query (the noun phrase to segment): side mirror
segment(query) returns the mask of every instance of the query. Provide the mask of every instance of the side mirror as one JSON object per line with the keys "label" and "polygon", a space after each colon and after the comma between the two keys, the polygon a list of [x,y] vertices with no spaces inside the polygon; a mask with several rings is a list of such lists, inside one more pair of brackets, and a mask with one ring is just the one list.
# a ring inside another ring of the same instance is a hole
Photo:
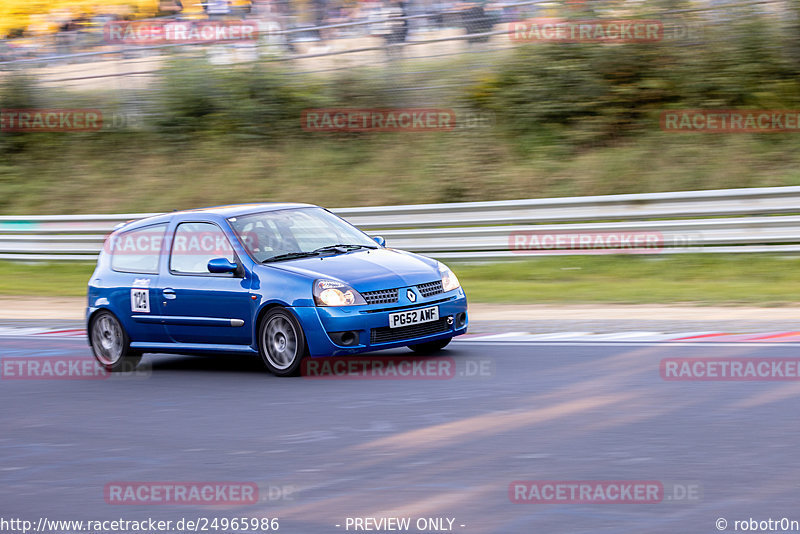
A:
{"label": "side mirror", "polygon": [[238,265],[229,261],[225,258],[214,258],[209,261],[207,268],[210,273],[234,273],[238,269]]}
{"label": "side mirror", "polygon": [[384,237],[380,236],[372,236],[373,240],[382,247],[384,247],[386,243],[386,241]]}

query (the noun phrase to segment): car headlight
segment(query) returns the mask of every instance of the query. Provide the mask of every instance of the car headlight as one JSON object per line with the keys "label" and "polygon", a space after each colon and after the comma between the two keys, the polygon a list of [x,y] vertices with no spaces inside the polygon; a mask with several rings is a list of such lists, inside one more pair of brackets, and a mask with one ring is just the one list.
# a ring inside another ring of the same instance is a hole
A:
{"label": "car headlight", "polygon": [[452,270],[442,263],[440,261],[438,264],[438,269],[440,273],[443,287],[443,291],[446,292],[456,289],[460,287],[460,283],[456,276],[452,271]]}
{"label": "car headlight", "polygon": [[323,280],[315,280],[313,292],[315,302],[317,306],[339,306],[362,305],[366,304],[364,298],[354,289],[348,285],[338,281],[321,279]]}

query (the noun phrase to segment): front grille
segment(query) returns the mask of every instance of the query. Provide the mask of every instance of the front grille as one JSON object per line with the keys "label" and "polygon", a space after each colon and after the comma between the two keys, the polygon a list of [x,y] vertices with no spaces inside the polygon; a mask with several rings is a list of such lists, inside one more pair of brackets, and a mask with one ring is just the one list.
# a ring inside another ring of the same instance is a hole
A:
{"label": "front grille", "polygon": [[[363,313],[370,313],[368,314],[376,313],[391,312],[405,310],[419,307],[422,304],[418,303],[413,303],[415,304],[400,306],[395,306],[389,307],[364,310]],[[447,302],[456,298],[455,296],[425,302],[424,305],[427,306]]]}
{"label": "front grille", "polygon": [[427,298],[431,296],[443,293],[443,285],[441,280],[436,280],[438,281],[418,285],[417,287],[419,291],[423,298]]}
{"label": "front grille", "polygon": [[371,305],[376,304],[383,304],[398,303],[398,289],[388,289],[386,290],[382,290],[366,292],[361,293],[366,302]]}
{"label": "front grille", "polygon": [[370,340],[371,344],[384,343],[416,338],[443,332],[448,331],[450,328],[446,317],[438,320],[405,327],[393,328],[386,327],[374,328],[371,331],[371,336]]}

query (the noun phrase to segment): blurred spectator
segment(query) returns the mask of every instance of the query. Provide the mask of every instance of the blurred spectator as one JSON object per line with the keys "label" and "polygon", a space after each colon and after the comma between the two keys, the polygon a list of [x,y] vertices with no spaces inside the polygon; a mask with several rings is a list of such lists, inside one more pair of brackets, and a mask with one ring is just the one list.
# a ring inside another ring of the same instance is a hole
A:
{"label": "blurred spectator", "polygon": [[[265,18],[268,17],[274,21],[278,29],[283,31],[291,29],[294,24],[295,15],[291,0],[274,0],[274,2],[256,2],[254,5],[254,10],[257,15]],[[293,43],[293,34],[284,34],[278,39],[290,53],[296,53],[297,51]]]}
{"label": "blurred spectator", "polygon": [[[402,18],[408,16],[407,3],[402,0],[390,0],[380,12],[375,14],[376,18],[382,21],[375,25],[373,33],[383,38],[386,44],[389,45],[404,43],[407,39],[409,28],[409,20]],[[402,53],[400,47],[390,47],[386,48],[390,59]]]}
{"label": "blurred spectator", "polygon": [[218,20],[223,18],[230,14],[231,7],[229,0],[207,0],[204,5],[206,13],[211,20]]}
{"label": "blurred spectator", "polygon": [[158,16],[174,16],[180,14],[183,10],[183,5],[181,0],[160,0],[158,8]]}
{"label": "blurred spectator", "polygon": [[[312,10],[312,24],[315,28],[321,26],[325,24],[326,16],[326,8],[327,4],[326,0],[311,0]],[[324,38],[318,29],[315,33],[317,37],[321,40]]]}
{"label": "blurred spectator", "polygon": [[251,13],[253,8],[251,0],[232,0],[231,5],[231,14],[238,18],[242,18],[246,16]]}
{"label": "blurred spectator", "polygon": [[[462,22],[467,34],[477,34],[491,32],[495,23],[494,16],[485,12],[483,5],[475,5],[462,11]],[[469,44],[475,43],[488,42],[491,36],[481,36],[467,39]]]}

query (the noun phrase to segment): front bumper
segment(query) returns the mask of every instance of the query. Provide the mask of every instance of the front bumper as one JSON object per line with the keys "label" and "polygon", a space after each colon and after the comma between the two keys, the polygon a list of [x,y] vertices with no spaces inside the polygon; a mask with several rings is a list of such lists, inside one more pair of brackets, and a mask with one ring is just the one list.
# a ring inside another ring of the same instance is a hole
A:
{"label": "front bumper", "polygon": [[[312,357],[345,355],[404,346],[449,338],[466,333],[468,327],[467,300],[462,287],[447,293],[442,293],[412,304],[352,306],[346,307],[296,307],[291,309],[301,322],[307,341],[309,352]],[[423,323],[415,327],[389,329],[389,314],[394,312],[425,308],[438,305],[440,321],[436,323]],[[355,334],[355,341],[346,347],[341,344],[341,336],[335,333],[351,332]]]}

